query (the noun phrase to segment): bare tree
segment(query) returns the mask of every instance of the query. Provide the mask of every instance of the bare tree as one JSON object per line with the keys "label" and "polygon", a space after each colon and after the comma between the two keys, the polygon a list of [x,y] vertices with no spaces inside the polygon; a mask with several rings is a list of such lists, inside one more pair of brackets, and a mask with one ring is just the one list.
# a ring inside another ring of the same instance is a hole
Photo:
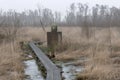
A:
{"label": "bare tree", "polygon": [[84,20],[82,28],[82,35],[88,39],[89,40],[90,35],[89,34],[89,30],[88,17],[88,10],[89,8],[87,4],[84,4]]}
{"label": "bare tree", "polygon": [[75,26],[76,24],[76,19],[75,12],[76,8],[74,3],[73,2],[70,6],[70,8],[67,12],[66,19],[65,17],[66,20],[66,22],[69,26],[73,26],[71,25]]}
{"label": "bare tree", "polygon": [[83,4],[79,3],[78,4],[78,12],[75,14],[77,14],[76,17],[76,22],[78,26],[83,26],[83,21],[84,23],[83,19],[84,13],[84,8]]}
{"label": "bare tree", "polygon": [[57,25],[61,23],[61,16],[60,12],[55,12],[54,21],[56,25],[57,23]]}
{"label": "bare tree", "polygon": [[[112,21],[111,26],[115,26],[119,27],[120,25],[119,20],[120,22],[120,8],[114,7],[110,8],[106,5],[100,5],[94,6],[94,9],[88,8],[90,7],[86,4],[83,4],[79,3],[78,2],[77,7],[75,3],[73,3],[69,6],[71,7],[67,10],[66,15],[63,20],[62,18],[61,20],[61,13],[57,12],[54,13],[53,11],[47,8],[40,8],[33,10],[27,10],[20,13],[16,12],[16,14],[14,10],[10,10],[5,12],[5,11],[0,10],[0,24],[1,22],[3,26],[3,23],[3,21],[5,25],[4,26],[13,26],[13,25],[18,26],[18,25],[21,26],[35,26],[39,27],[41,25],[41,21],[43,25],[43,21],[45,26],[50,25],[54,23],[58,23],[56,24],[61,25],[65,26],[63,25],[74,26],[79,26],[86,28],[86,33],[83,28],[83,31],[85,35],[88,35],[89,31],[88,33],[89,30],[87,31],[88,28],[84,26],[90,26],[92,25],[90,24],[94,24],[92,26],[100,27],[108,27],[107,21],[106,18],[108,12],[112,12]],[[15,22],[16,24],[13,23]],[[16,15],[16,19],[15,17]]]}

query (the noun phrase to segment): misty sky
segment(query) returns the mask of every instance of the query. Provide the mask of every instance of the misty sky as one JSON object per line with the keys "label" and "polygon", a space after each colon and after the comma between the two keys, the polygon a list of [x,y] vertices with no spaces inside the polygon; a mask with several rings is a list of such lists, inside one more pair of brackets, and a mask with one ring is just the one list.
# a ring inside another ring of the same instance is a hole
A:
{"label": "misty sky", "polygon": [[78,3],[78,2],[82,3],[86,3],[90,5],[91,6],[95,5],[96,4],[106,4],[106,5],[119,7],[120,5],[120,0],[0,0],[0,9],[4,9],[2,10],[6,11],[10,9],[15,9],[15,10],[20,12],[28,9],[32,9],[32,10],[36,9],[38,5],[44,8],[49,8],[53,10],[54,11],[58,11],[63,13],[66,12],[66,11],[69,7],[70,4],[74,2],[74,3]]}

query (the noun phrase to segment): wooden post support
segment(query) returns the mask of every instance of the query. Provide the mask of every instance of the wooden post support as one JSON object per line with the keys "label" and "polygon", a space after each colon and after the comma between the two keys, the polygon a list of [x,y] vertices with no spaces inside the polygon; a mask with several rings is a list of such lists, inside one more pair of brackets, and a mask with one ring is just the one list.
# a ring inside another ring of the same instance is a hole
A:
{"label": "wooden post support", "polygon": [[55,25],[51,27],[51,32],[47,32],[47,44],[50,49],[51,49],[51,54],[52,52],[51,56],[55,56],[55,49],[57,46],[57,45],[62,43],[62,32],[58,32],[57,29],[57,25],[56,27]]}

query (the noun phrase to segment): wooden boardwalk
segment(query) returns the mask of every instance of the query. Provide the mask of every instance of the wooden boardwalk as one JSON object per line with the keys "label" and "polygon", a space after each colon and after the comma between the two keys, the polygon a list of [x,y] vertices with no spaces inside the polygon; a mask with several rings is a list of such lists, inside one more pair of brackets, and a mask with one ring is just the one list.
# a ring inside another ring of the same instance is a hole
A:
{"label": "wooden boardwalk", "polygon": [[56,66],[43,52],[32,42],[29,43],[29,44],[32,49],[35,53],[36,55],[42,63],[46,69],[47,71],[47,75],[46,80],[62,80],[61,73],[60,69],[57,67]]}

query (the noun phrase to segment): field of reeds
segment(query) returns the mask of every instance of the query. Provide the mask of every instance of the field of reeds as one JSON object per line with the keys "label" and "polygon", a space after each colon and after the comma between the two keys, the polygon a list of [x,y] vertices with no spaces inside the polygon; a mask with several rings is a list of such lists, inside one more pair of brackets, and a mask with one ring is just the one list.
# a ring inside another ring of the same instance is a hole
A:
{"label": "field of reeds", "polygon": [[[59,27],[59,31],[62,31],[63,35],[63,41],[61,45],[60,44],[56,50],[56,59],[62,61],[67,61],[79,59],[83,57],[87,58],[86,59],[86,61],[84,61],[84,70],[80,73],[78,74],[77,79],[78,80],[120,80],[120,31],[119,27],[114,27],[110,29],[108,28],[96,28],[91,29],[90,33],[89,38],[84,36],[80,27]],[[1,28],[0,31],[0,76],[0,80],[23,80],[24,76],[24,66],[23,62],[24,58],[23,54],[24,54],[20,47],[20,44],[18,43],[22,42],[37,41],[46,42],[46,33],[41,29],[43,28],[33,27],[25,27],[17,29],[13,28]],[[50,28],[46,28],[47,31],[50,31]]]}

